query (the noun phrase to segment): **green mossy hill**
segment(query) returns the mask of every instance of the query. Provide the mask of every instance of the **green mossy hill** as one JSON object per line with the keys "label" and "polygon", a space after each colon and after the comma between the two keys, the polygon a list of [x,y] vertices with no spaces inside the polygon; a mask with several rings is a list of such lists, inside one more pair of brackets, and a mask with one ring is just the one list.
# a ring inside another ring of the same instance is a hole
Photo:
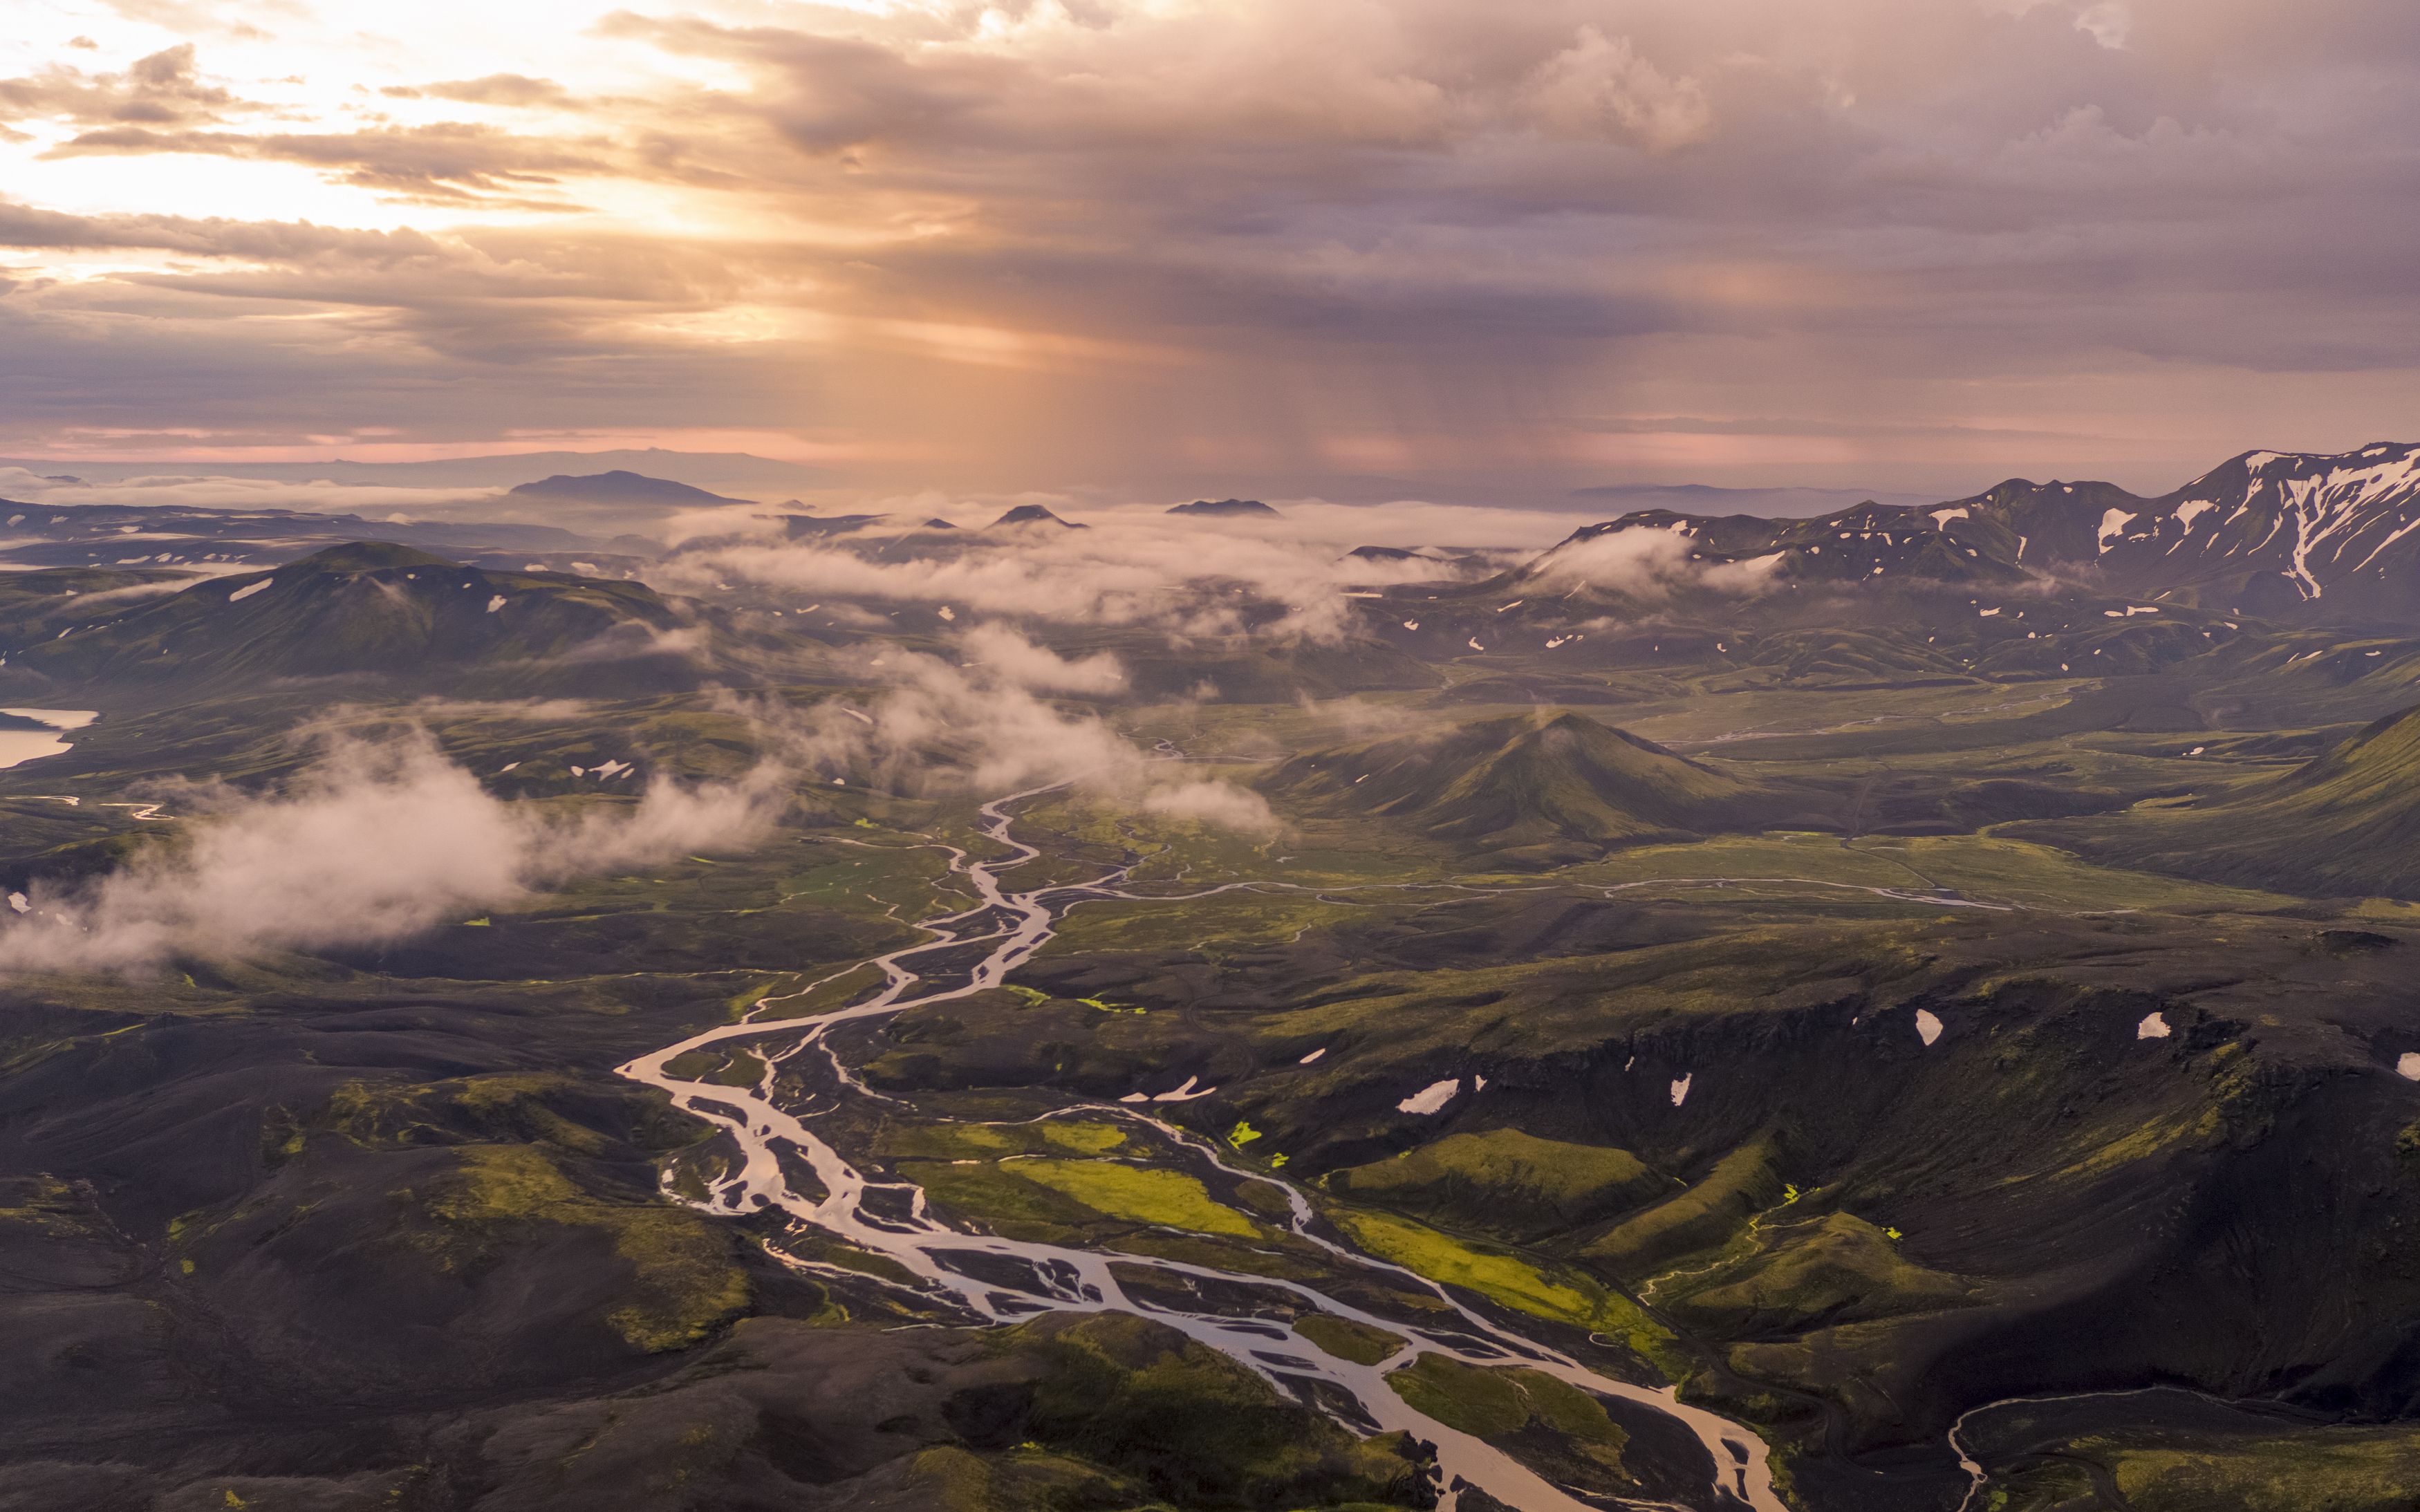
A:
{"label": "green mossy hill", "polygon": [[1655,1293],[1655,1302],[1668,1314],[1688,1325],[1733,1338],[1954,1306],[1972,1295],[1967,1283],[1906,1260],[1885,1231],[1851,1214],[1835,1213],[1762,1231],[1762,1246],[1744,1259],[1723,1261],[1696,1275],[1668,1278]]}
{"label": "green mossy hill", "polygon": [[1364,1250],[1435,1281],[1468,1290],[1516,1312],[1619,1338],[1642,1364],[1677,1381],[1689,1374],[1689,1363],[1670,1333],[1625,1296],[1570,1268],[1511,1252],[1470,1244],[1419,1223],[1380,1213],[1342,1210],[1327,1214],[1339,1228]]}
{"label": "green mossy hill", "polygon": [[1282,764],[1266,781],[1272,790],[1295,801],[1403,821],[1436,838],[1481,848],[1507,850],[1563,841],[1606,846],[1688,839],[1707,831],[1750,826],[1766,807],[1756,789],[1730,775],[1587,717],[1568,713],[1546,718],[1528,715],[1470,722],[1437,735],[1402,735],[1309,753]]}
{"label": "green mossy hill", "polygon": [[1782,1200],[1785,1188],[1776,1167],[1776,1151],[1771,1140],[1758,1140],[1725,1155],[1705,1177],[1682,1192],[1621,1222],[1584,1248],[1584,1257],[1611,1273],[1627,1280],[1641,1279],[1678,1257],[1722,1244],[1755,1212]]}
{"label": "green mossy hill", "polygon": [[2044,829],[2045,836],[2100,861],[2222,881],[2331,896],[2371,894],[2420,899],[2420,706],[2377,721],[2323,755],[2286,774],[2212,796],[2191,808],[2142,808],[2102,820],[2065,822]]}
{"label": "green mossy hill", "polygon": [[660,1098],[631,1087],[598,1083],[558,1072],[504,1072],[415,1085],[355,1079],[339,1086],[320,1111],[304,1120],[281,1109],[271,1122],[288,1133],[295,1154],[309,1138],[330,1134],[362,1148],[480,1144],[494,1141],[536,1144],[576,1155],[594,1155],[620,1148],[660,1151],[695,1139],[695,1124],[668,1108]]}
{"label": "green mossy hill", "polygon": [[947,1162],[903,1161],[896,1173],[921,1186],[939,1208],[960,1218],[979,1222],[1005,1236],[1046,1242],[1066,1242],[1084,1235],[1126,1231],[1139,1227],[1251,1240],[1264,1237],[1264,1229],[1243,1213],[1214,1199],[1201,1180],[1183,1171],[1139,1166],[1103,1159],[1021,1159],[1001,1162],[959,1159]]}
{"label": "green mossy hill", "polygon": [[374,674],[417,682],[437,671],[557,661],[628,663],[634,658],[662,660],[657,640],[680,623],[673,609],[645,585],[544,572],[501,572],[463,566],[410,548],[365,541],[339,546],[269,571],[209,579],[161,598],[101,597],[48,639],[8,646],[10,672],[67,687],[95,683],[218,687],[284,678]]}
{"label": "green mossy hill", "polygon": [[1515,1239],[1535,1238],[1603,1220],[1668,1189],[1671,1184],[1625,1150],[1543,1139],[1510,1128],[1453,1135],[1384,1161],[1341,1169],[1329,1175],[1328,1184],[1340,1196],[1404,1211],[1447,1224]]}

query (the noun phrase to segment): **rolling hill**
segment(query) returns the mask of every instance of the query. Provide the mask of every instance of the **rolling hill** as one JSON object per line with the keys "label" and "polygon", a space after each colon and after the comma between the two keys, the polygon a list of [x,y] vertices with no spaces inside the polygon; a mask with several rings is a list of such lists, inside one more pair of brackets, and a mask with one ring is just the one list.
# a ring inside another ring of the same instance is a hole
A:
{"label": "rolling hill", "polygon": [[1578,714],[1544,718],[1525,715],[1469,722],[1439,735],[1404,734],[1303,754],[1276,768],[1264,785],[1293,801],[1402,821],[1433,837],[1520,860],[1552,861],[1609,847],[1690,839],[1710,831],[1755,826],[1775,809],[1767,795],[1737,779]]}
{"label": "rolling hill", "polygon": [[27,569],[145,569],[272,565],[350,542],[378,538],[441,553],[458,561],[517,566],[535,557],[626,564],[659,555],[657,542],[627,535],[604,539],[549,525],[468,520],[374,521],[359,516],[267,508],[237,509],[169,504],[45,504],[0,500],[0,560]]}
{"label": "rolling hill", "polygon": [[2100,861],[2233,883],[2295,890],[2317,896],[2380,895],[2420,899],[2420,706],[2382,718],[2324,754],[2285,774],[2221,793],[2190,807],[2144,807],[2095,821],[2062,821],[2039,827],[2046,837]]}
{"label": "rolling hill", "polygon": [[489,571],[395,544],[365,542],[332,548],[269,572],[214,578],[159,598],[96,597],[92,609],[39,640],[7,647],[7,672],[10,687],[222,688],[278,680],[365,676],[405,685],[480,673],[515,685],[582,683],[601,676],[615,686],[645,687],[694,677],[664,640],[682,624],[674,609],[644,585],[557,574]]}

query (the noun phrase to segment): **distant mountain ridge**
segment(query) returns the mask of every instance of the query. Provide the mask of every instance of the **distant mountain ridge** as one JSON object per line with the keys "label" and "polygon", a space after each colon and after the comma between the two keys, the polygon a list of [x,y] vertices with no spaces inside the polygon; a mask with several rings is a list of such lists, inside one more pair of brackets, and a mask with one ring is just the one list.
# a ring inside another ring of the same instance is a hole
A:
{"label": "distant mountain ridge", "polygon": [[701,506],[752,502],[718,494],[676,481],[658,478],[624,470],[613,470],[602,473],[584,475],[559,474],[511,487],[508,492],[515,496],[571,499],[588,502],[625,504],[660,504],[679,506]]}
{"label": "distant mountain ridge", "polygon": [[1216,501],[1200,500],[1170,507],[1165,513],[1171,515],[1217,517],[1249,517],[1270,518],[1281,517],[1280,512],[1260,501],[1229,498]]}
{"label": "distant mountain ridge", "polygon": [[1802,521],[1648,509],[1583,528],[1525,569],[1533,578],[1590,541],[1624,531],[1664,530],[1688,538],[1690,558],[1701,563],[1754,563],[1778,579],[1804,583],[1938,582],[2003,588],[2045,576],[2095,591],[2221,611],[2271,614],[2299,611],[2420,619],[2420,444],[2389,442],[2341,454],[2245,453],[2166,495],[2149,499],[2107,483],[2010,480],[1980,494],[1934,505],[1899,506],[1867,503]]}
{"label": "distant mountain ridge", "polygon": [[587,686],[655,688],[694,679],[672,637],[684,622],[653,590],[640,583],[554,573],[488,570],[399,544],[364,541],[334,547],[266,571],[209,578],[177,592],[145,599],[93,594],[90,608],[39,641],[8,647],[6,678],[15,687],[170,687],[187,691],[283,679],[367,677],[412,687],[435,679],[477,680],[515,691]]}
{"label": "distant mountain ridge", "polygon": [[1639,509],[1664,508],[1691,513],[1745,513],[1777,518],[1792,518],[1823,515],[1865,501],[1904,506],[1931,502],[1931,495],[1792,486],[1760,487],[1725,486],[1695,483],[1646,484],[1632,483],[1584,487],[1571,490],[1570,498]]}

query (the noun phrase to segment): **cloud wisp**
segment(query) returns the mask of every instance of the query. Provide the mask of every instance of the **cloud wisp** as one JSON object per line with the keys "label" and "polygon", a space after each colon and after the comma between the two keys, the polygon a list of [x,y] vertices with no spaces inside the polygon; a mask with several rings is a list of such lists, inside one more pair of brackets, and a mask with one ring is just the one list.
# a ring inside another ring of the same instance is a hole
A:
{"label": "cloud wisp", "polygon": [[1126,676],[1113,656],[1063,657],[1005,626],[986,624],[970,631],[962,662],[895,648],[865,655],[861,673],[884,688],[863,704],[832,699],[799,712],[750,707],[751,717],[776,733],[777,747],[803,771],[903,793],[976,792],[987,795],[1067,784],[1097,805],[1251,834],[1272,833],[1278,825],[1265,801],[1244,788],[1199,777],[1197,769],[1146,753],[1091,709],[1063,707],[1046,695],[1071,692],[1098,696],[1123,688]]}
{"label": "cloud wisp", "polygon": [[1695,555],[1689,536],[1676,530],[1652,527],[1636,527],[1607,532],[1559,547],[1538,559],[1524,576],[1545,586],[1616,594],[1652,603],[1686,590],[1703,590],[1730,594],[1753,594],[1766,589],[1782,561],[1778,554],[1735,562],[1708,562]]}
{"label": "cloud wisp", "polygon": [[261,795],[195,787],[177,801],[195,816],[188,833],[76,889],[38,889],[0,930],[0,972],[146,972],[178,958],[250,958],[278,951],[385,944],[422,933],[442,922],[584,876],[659,865],[695,851],[745,849],[766,837],[788,796],[788,774],[770,764],[737,781],[687,787],[659,779],[636,805],[569,811],[496,798],[424,733],[373,742],[343,737],[283,791]]}

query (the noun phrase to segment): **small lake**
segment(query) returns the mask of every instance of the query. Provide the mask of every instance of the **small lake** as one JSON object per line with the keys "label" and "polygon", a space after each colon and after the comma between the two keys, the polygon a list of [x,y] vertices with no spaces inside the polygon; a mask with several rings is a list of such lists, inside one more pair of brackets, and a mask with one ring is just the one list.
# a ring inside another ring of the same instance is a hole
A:
{"label": "small lake", "polygon": [[88,726],[99,717],[98,711],[63,710],[23,707],[0,708],[0,714],[36,722],[43,729],[0,728],[0,769],[14,767],[34,760],[65,752],[71,744],[62,736]]}

